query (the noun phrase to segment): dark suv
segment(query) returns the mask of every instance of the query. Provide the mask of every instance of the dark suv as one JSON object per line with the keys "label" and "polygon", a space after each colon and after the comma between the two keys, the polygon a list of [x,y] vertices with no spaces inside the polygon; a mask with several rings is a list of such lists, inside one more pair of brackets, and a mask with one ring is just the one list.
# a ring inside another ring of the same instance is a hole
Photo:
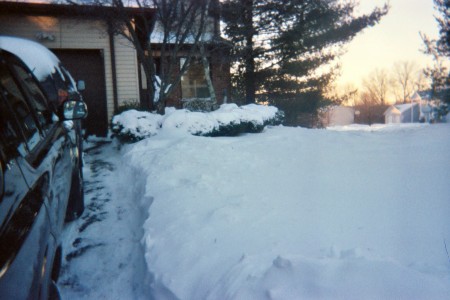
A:
{"label": "dark suv", "polygon": [[82,213],[84,206],[82,172],[80,119],[84,118],[87,113],[86,107],[79,94],[70,75],[60,64],[57,58],[46,48],[34,42],[8,37],[0,37],[0,299],[47,299],[58,298],[59,294],[56,287],[62,255],[60,236],[65,220],[74,219]]}

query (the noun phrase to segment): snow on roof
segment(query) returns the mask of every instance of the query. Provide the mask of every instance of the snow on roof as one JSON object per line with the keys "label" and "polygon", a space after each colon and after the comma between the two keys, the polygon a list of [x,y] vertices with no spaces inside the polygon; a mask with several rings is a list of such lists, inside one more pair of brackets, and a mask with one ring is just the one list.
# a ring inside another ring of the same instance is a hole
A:
{"label": "snow on roof", "polygon": [[[161,23],[162,22],[157,21],[153,30],[150,35],[150,42],[156,44],[162,44],[164,40],[164,29]],[[207,30],[201,36],[199,40],[206,42],[212,41],[214,37],[212,30],[211,32]],[[174,33],[170,33],[166,43],[177,43],[180,41],[177,41],[177,37]],[[195,41],[195,35],[193,34],[189,34],[186,38],[184,42],[186,44],[193,44]]]}
{"label": "snow on roof", "polygon": [[13,53],[21,59],[33,73],[38,80],[44,80],[48,76],[56,72],[58,72],[63,79],[64,76],[60,69],[60,61],[52,52],[42,45],[36,42],[29,40],[14,37],[4,36],[0,36],[0,49]]}
{"label": "snow on roof", "polygon": [[403,104],[393,105],[402,113],[410,109],[412,105],[413,106],[415,106],[418,104],[416,103],[405,103],[407,104]]}
{"label": "snow on roof", "polygon": [[383,115],[392,114],[400,114],[399,108],[398,110],[394,105],[391,105],[391,106],[387,108],[385,112],[384,111]]}
{"label": "snow on roof", "polygon": [[422,98],[418,92],[413,92],[415,93],[411,96],[411,100],[415,101],[419,101],[423,99]]}

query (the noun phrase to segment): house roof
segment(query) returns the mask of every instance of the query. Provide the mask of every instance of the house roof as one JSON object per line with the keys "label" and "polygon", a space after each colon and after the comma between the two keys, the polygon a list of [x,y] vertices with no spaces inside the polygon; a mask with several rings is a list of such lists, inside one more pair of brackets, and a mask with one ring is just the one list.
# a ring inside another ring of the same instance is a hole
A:
{"label": "house roof", "polygon": [[[151,34],[150,35],[150,42],[153,44],[162,44],[164,40],[164,30],[162,26],[161,22],[157,21],[153,30]],[[211,42],[215,37],[213,32],[205,32],[200,38],[202,41],[207,42]],[[193,44],[195,41],[195,35],[196,34],[192,33],[186,37],[185,43],[188,44]],[[168,38],[167,43],[177,43],[177,38],[176,34],[171,32]]]}
{"label": "house roof", "polygon": [[393,105],[389,107],[383,114],[383,115],[392,114],[401,114],[400,110]]}
{"label": "house roof", "polygon": [[[96,18],[105,16],[105,14],[113,16],[119,12],[118,8],[105,6],[87,5],[72,5],[64,4],[42,3],[18,2],[0,1],[0,14],[36,15],[59,16],[80,16]],[[153,16],[156,10],[150,8],[126,7],[124,11],[133,16],[141,16],[149,18]]]}
{"label": "house roof", "polygon": [[408,110],[413,106],[415,106],[419,104],[417,103],[408,103],[404,104],[395,104],[390,106],[384,113],[384,115],[391,114],[400,114]]}
{"label": "house roof", "polygon": [[421,99],[426,100],[431,100],[432,98],[431,94],[432,94],[430,90],[426,90],[428,91],[423,91],[417,92],[418,94],[421,98]]}
{"label": "house roof", "polygon": [[416,101],[417,102],[422,100],[422,98],[420,94],[416,91],[417,92],[413,92],[415,93],[410,97],[412,101]]}
{"label": "house roof", "polygon": [[404,104],[401,104],[393,105],[402,113],[408,110],[413,106],[419,105],[416,103],[408,103]]}

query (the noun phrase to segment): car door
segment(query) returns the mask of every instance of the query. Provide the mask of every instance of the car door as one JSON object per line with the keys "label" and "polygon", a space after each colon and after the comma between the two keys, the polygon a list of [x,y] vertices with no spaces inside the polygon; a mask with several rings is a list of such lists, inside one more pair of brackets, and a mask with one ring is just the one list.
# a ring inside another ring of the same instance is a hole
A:
{"label": "car door", "polygon": [[53,118],[44,97],[34,79],[20,61],[11,55],[4,53],[0,57],[0,87],[1,91],[0,106],[1,115],[2,167],[5,184],[4,192],[0,204],[0,275],[0,295],[12,299],[32,299],[40,297],[46,298],[52,269],[53,261],[57,246],[70,187],[72,161],[70,153],[71,149],[64,127]]}
{"label": "car door", "polygon": [[3,59],[0,63],[0,82],[1,96],[0,100],[1,124],[1,143],[2,169],[4,173],[5,186],[0,205],[0,292],[4,298],[16,299],[37,298],[40,292],[42,268],[46,266],[45,261],[49,242],[55,242],[51,234],[47,212],[44,202],[45,187],[47,183],[43,177],[41,188],[36,188],[33,192],[30,188],[21,167],[30,150],[37,146],[41,138],[35,120],[30,113],[30,110]]}
{"label": "car door", "polygon": [[31,181],[29,186],[34,186],[40,181],[42,176],[49,176],[49,183],[48,208],[53,227],[52,229],[55,235],[59,235],[63,225],[70,189],[73,165],[76,165],[76,142],[75,132],[71,128],[74,122],[70,121],[64,123],[57,121],[54,114],[53,115],[43,93],[40,89],[39,84],[23,65],[20,64],[17,60],[11,59],[9,63],[12,70],[22,88],[24,94],[32,110],[35,114],[37,122],[42,134],[42,141],[34,149],[30,151],[26,161],[29,163],[23,165],[23,170],[27,179]]}

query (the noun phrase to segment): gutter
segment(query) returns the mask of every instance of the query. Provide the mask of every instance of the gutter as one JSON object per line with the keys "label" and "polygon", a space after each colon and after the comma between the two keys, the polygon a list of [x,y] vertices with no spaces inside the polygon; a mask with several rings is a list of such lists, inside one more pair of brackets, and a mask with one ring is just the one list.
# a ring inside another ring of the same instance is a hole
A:
{"label": "gutter", "polygon": [[108,30],[109,42],[110,52],[111,66],[113,90],[113,99],[114,113],[117,112],[118,108],[118,100],[117,79],[116,58],[115,51],[114,36],[113,31],[111,27],[111,25],[108,21]]}

